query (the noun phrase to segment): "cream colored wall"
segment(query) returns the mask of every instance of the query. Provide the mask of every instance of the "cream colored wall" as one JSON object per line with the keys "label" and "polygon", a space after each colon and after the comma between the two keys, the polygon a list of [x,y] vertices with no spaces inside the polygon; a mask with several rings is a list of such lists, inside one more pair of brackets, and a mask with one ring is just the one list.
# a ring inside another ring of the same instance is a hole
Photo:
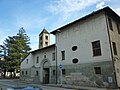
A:
{"label": "cream colored wall", "polygon": [[[73,64],[72,61],[73,58],[78,58],[79,61],[78,64],[85,63],[95,62],[108,61],[112,61],[111,56],[109,44],[107,29],[105,16],[103,14],[97,15],[90,18],[81,22],[78,22],[74,24],[69,26],[60,32],[59,31],[56,35],[57,53],[58,66],[60,63],[64,65],[68,65]],[[96,41],[96,40],[100,40],[102,55],[100,56],[93,56],[92,46],[91,42]],[[61,51],[62,51],[65,50],[66,59],[62,61],[61,58]],[[71,49],[74,45],[78,46],[78,49],[76,51],[72,51],[72,49]]]}
{"label": "cream colored wall", "polygon": [[[21,69],[25,69],[30,68],[34,65],[36,67],[40,67],[40,65],[43,59],[45,59],[44,56],[45,55],[46,55],[46,59],[50,60],[51,64],[51,66],[55,66],[55,61],[52,60],[52,53],[56,52],[55,51],[55,47],[50,48],[46,49],[45,49],[37,52],[33,54],[34,53],[30,53],[21,64]],[[37,57],[39,57],[39,63],[36,63]],[[27,60],[28,58],[28,62],[27,64]]]}
{"label": "cream colored wall", "polygon": [[[43,59],[47,59],[50,60],[51,64],[51,66],[54,66],[55,65],[55,61],[52,60],[52,53],[56,52],[55,51],[55,48],[53,47],[51,48],[45,49],[38,52],[34,54],[34,59],[33,57],[35,67],[40,67],[40,65]],[[36,60],[38,56],[39,58],[39,63],[36,63]],[[46,58],[44,58],[44,55],[46,55]]]}
{"label": "cream colored wall", "polygon": [[[117,55],[114,55],[114,52],[113,55],[113,56],[115,68],[116,72],[115,70],[116,74],[119,88],[120,86],[120,34],[118,32],[116,24],[116,20],[115,22],[112,18],[113,32],[112,29],[111,31],[109,27],[109,29],[111,42],[111,46],[112,46],[112,42],[115,42],[116,44],[117,51]],[[112,53],[113,51],[113,46],[112,48]],[[120,24],[119,22],[119,26],[120,28]]]}
{"label": "cream colored wall", "polygon": [[[28,69],[32,67],[33,65],[33,57],[34,57],[31,52],[24,60],[21,64],[21,69],[27,69],[28,67]],[[27,64],[27,60],[28,58],[28,62]]]}

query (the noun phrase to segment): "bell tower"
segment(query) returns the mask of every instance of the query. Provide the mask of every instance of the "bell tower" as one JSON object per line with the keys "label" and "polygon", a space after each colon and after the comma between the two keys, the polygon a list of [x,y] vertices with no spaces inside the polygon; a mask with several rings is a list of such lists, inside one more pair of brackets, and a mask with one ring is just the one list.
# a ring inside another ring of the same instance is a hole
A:
{"label": "bell tower", "polygon": [[46,47],[50,45],[50,33],[44,28],[40,34],[39,35],[39,49]]}

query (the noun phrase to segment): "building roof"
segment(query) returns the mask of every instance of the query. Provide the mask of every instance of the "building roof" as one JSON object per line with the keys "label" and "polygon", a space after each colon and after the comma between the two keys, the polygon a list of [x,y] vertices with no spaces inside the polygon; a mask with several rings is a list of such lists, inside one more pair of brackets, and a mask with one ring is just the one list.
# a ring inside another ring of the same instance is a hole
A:
{"label": "building roof", "polygon": [[91,13],[79,19],[65,25],[49,33],[54,34],[57,32],[60,32],[63,28],[67,27],[75,23],[85,20],[90,17],[97,14],[101,13],[101,12],[105,14],[113,19],[118,22],[120,22],[120,16],[115,13],[111,8],[107,7],[104,8],[96,11],[94,11]]}
{"label": "building roof", "polygon": [[43,33],[51,34],[45,29],[45,27],[39,35],[41,35]]}
{"label": "building roof", "polygon": [[53,47],[55,47],[55,44],[51,44],[53,45],[50,45],[46,47],[39,49],[32,51],[30,52],[33,53],[43,50]]}

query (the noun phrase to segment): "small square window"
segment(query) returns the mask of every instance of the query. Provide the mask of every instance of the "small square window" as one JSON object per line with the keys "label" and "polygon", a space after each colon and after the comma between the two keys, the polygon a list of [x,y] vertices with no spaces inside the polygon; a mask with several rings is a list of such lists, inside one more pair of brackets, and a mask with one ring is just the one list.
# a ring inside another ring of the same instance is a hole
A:
{"label": "small square window", "polygon": [[62,69],[62,75],[65,75],[66,74],[66,70],[64,69]]}
{"label": "small square window", "polygon": [[101,67],[94,67],[95,73],[96,74],[101,74]]}
{"label": "small square window", "polygon": [[54,76],[56,72],[54,71],[56,70],[53,70],[53,74]]}
{"label": "small square window", "polygon": [[45,45],[48,46],[48,42],[45,42]]}

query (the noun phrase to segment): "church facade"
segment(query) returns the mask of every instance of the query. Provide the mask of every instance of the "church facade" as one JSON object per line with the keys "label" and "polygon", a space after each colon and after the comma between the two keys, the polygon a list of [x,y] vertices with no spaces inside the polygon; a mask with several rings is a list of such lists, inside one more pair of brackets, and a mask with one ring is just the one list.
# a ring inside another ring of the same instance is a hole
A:
{"label": "church facade", "polygon": [[39,49],[31,52],[24,60],[21,64],[21,79],[24,80],[30,80],[39,83],[46,83],[44,84],[51,83],[60,83],[72,85],[90,86],[93,87],[103,87],[116,88],[120,87],[120,17],[112,10],[108,7],[106,7],[90,14],[75,21],[57,29],[51,32],[51,34],[54,34],[56,40],[55,44],[51,45],[50,44],[50,33],[45,30],[45,29],[40,33],[39,38]]}

